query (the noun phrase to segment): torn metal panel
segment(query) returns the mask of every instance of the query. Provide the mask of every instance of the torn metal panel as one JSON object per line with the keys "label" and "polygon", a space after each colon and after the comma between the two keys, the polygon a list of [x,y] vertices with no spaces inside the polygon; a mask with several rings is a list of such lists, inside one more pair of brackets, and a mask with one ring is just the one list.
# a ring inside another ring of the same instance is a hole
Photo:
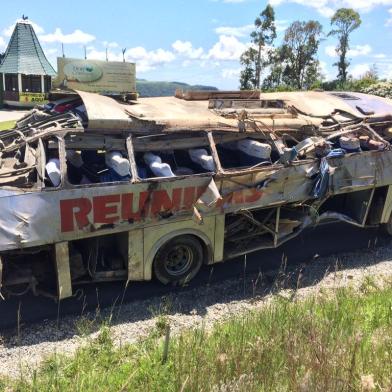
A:
{"label": "torn metal panel", "polygon": [[58,299],[60,300],[72,296],[72,287],[70,270],[69,253],[69,247],[68,242],[55,243],[55,258],[57,275],[58,285]]}
{"label": "torn metal panel", "polygon": [[[391,196],[387,189],[392,184],[391,117],[384,116],[377,111],[388,107],[390,103],[386,101],[372,114],[365,115],[371,108],[353,106],[345,95],[300,92],[264,95],[259,100],[221,99],[210,102],[181,100],[168,97],[142,99],[131,104],[121,104],[110,98],[88,93],[79,93],[78,104],[83,100],[89,121],[74,108],[63,114],[53,113],[50,108],[26,117],[16,129],[0,134],[1,165],[0,170],[0,251],[7,257],[55,248],[59,262],[57,269],[67,296],[72,292],[65,271],[70,262],[75,282],[85,274],[90,278],[139,280],[150,279],[154,252],[166,240],[180,234],[195,235],[206,244],[209,263],[220,261],[228,255],[242,254],[258,249],[279,246],[305,228],[324,220],[339,219],[361,227],[374,223],[370,219],[373,199],[386,200],[376,223],[389,221]],[[85,250],[91,250],[94,243],[95,267],[98,259],[98,246],[106,246],[112,240],[120,254],[99,273],[86,262]],[[119,176],[107,176],[115,165],[109,166],[106,154],[117,158],[117,168],[127,169]],[[70,242],[71,256],[66,251],[66,242]],[[60,180],[55,182],[50,177],[54,172]],[[155,158],[153,162],[146,159],[149,153]]]}

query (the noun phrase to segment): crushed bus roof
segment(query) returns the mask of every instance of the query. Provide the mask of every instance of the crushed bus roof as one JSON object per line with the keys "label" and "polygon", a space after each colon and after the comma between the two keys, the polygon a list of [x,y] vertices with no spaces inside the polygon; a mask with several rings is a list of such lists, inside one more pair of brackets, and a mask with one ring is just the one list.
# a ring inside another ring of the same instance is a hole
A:
{"label": "crushed bus roof", "polygon": [[89,93],[77,91],[86,106],[88,121],[87,130],[112,129],[132,130],[137,132],[144,128],[151,131],[195,129],[217,129],[238,130],[238,121],[241,114],[246,110],[247,118],[261,120],[267,127],[300,128],[307,125],[320,126],[323,118],[335,115],[337,121],[343,122],[355,119],[376,118],[392,115],[392,100],[356,93],[301,92],[269,93],[260,94],[260,99],[255,100],[221,99],[193,101],[170,97],[142,98],[130,104],[122,104],[111,98]]}

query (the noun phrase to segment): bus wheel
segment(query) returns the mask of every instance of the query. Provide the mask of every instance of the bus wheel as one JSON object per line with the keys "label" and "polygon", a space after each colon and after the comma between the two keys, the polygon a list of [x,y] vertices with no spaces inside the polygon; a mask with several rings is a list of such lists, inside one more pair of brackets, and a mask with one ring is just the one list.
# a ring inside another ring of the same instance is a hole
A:
{"label": "bus wheel", "polygon": [[199,240],[195,237],[191,235],[184,235],[172,239],[162,246],[156,254],[153,267],[155,276],[161,283],[166,284],[170,283],[182,285],[191,280],[199,271],[203,262],[203,249]]}

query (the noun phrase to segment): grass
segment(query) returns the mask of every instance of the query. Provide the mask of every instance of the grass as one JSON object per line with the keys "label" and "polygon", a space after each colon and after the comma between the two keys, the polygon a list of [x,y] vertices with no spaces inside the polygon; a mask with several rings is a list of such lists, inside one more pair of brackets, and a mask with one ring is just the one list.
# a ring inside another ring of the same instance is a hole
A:
{"label": "grass", "polygon": [[[309,392],[348,391],[392,391],[392,287],[380,289],[372,282],[365,282],[361,288],[361,295],[349,289],[340,289],[332,296],[313,297],[299,301],[294,301],[279,297],[258,311],[235,317],[207,331],[203,328],[189,331],[171,339],[167,360],[162,359],[166,337],[151,330],[151,336],[142,342],[132,345],[114,346],[109,327],[102,327],[99,336],[82,348],[71,358],[57,355],[46,361],[42,368],[31,376],[23,376],[18,380],[0,381],[0,388],[16,391],[210,391],[218,392],[287,391]],[[161,317],[155,326],[160,332],[163,328]]]}
{"label": "grass", "polygon": [[6,121],[0,122],[0,131],[5,130],[7,130],[13,128],[15,126],[16,122],[15,120],[9,120],[11,121]]}

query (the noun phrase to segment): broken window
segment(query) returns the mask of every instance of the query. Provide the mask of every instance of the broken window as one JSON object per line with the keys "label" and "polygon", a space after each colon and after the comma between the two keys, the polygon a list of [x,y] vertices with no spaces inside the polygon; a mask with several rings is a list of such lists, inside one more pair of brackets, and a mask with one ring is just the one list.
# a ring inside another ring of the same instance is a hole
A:
{"label": "broken window", "polygon": [[60,155],[58,139],[55,137],[47,139],[39,139],[38,144],[38,170],[39,180],[41,183],[41,187],[45,188],[56,187],[60,187],[62,178],[61,173]]}
{"label": "broken window", "polygon": [[23,145],[19,149],[8,152],[2,152],[0,160],[0,185],[15,186],[23,188],[32,188],[37,185],[37,173],[38,161],[37,142]]}
{"label": "broken window", "polygon": [[225,169],[243,168],[268,166],[279,159],[279,154],[272,143],[262,138],[258,135],[240,136],[233,138],[233,140],[226,141],[223,139],[219,141],[219,137],[214,135],[217,150],[222,167]]}
{"label": "broken window", "polygon": [[216,171],[215,164],[206,134],[201,132],[190,132],[186,133],[176,133],[160,135],[140,136],[133,139],[133,143],[138,176],[143,179],[151,178],[183,176],[207,173],[212,173]]}
{"label": "broken window", "polygon": [[125,139],[115,138],[111,139],[107,137],[107,146],[105,138],[95,137],[80,137],[75,139],[66,139],[66,152],[67,174],[68,181],[74,185],[80,185],[96,183],[126,182],[131,180],[131,174],[130,163],[127,152]]}

